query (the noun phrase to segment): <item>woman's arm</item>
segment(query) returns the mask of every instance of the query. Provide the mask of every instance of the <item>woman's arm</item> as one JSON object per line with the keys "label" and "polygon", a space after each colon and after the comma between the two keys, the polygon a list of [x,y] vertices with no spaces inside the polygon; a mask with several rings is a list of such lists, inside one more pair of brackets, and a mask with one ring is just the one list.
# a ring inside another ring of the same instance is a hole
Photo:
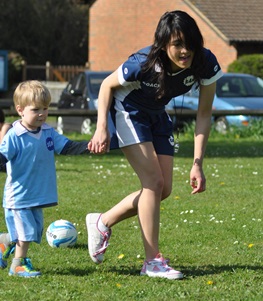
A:
{"label": "woman's arm", "polygon": [[120,86],[118,79],[118,70],[116,70],[103,81],[100,88],[98,99],[98,104],[97,125],[96,130],[93,136],[88,145],[88,149],[93,153],[103,153],[109,150],[110,142],[110,136],[108,130],[108,117],[110,106],[111,106],[114,89]]}
{"label": "woman's arm", "polygon": [[196,124],[194,140],[194,160],[192,168],[190,173],[190,177],[191,185],[193,189],[192,194],[203,192],[206,188],[206,180],[203,171],[202,166],[206,148],[207,143],[210,131],[211,124],[212,110],[212,106],[216,88],[216,82],[206,86],[200,86],[199,103],[196,119]]}

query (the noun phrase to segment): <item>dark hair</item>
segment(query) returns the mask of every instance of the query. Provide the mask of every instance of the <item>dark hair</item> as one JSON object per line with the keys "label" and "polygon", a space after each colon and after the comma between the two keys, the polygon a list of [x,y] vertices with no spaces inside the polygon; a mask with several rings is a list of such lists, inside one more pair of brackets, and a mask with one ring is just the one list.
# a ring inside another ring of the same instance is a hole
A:
{"label": "dark hair", "polygon": [[5,115],[2,109],[0,109],[0,123],[4,123],[5,121]]}
{"label": "dark hair", "polygon": [[[157,91],[156,99],[161,98],[169,89],[169,80],[166,73],[172,73],[170,61],[166,53],[163,49],[168,45],[173,35],[177,35],[178,41],[182,40],[182,34],[184,38],[184,44],[186,48],[195,52],[194,58],[191,67],[194,76],[197,82],[200,83],[200,72],[202,69],[204,62],[204,58],[203,47],[204,43],[202,35],[194,19],[185,12],[177,10],[176,11],[166,12],[160,19],[155,32],[154,42],[148,55],[147,60],[142,69],[144,72],[151,71],[153,77],[159,84]],[[160,67],[160,72],[155,72],[155,67],[156,65]]]}

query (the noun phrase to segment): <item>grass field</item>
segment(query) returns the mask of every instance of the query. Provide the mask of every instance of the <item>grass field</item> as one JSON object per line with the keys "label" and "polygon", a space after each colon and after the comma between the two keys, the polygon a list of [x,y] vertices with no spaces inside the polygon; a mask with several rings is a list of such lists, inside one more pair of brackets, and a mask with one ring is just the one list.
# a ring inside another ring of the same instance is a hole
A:
{"label": "grass field", "polygon": [[[148,300],[164,301],[169,300],[263,300],[263,269],[262,262],[263,240],[263,173],[262,169],[263,139],[229,139],[211,136],[207,150],[204,168],[207,179],[207,192],[197,195],[190,195],[189,173],[192,162],[193,141],[188,136],[183,137],[179,152],[174,158],[174,185],[172,195],[161,204],[160,248],[166,258],[170,258],[170,264],[185,273],[185,279],[181,281],[148,278],[139,276],[144,256],[139,227],[137,219],[133,218],[114,226],[112,238],[103,264],[95,266],[88,256],[85,217],[87,213],[105,211],[129,193],[139,188],[139,182],[125,159],[118,150],[101,157],[93,155],[73,157],[57,156],[57,175],[60,204],[56,207],[45,209],[45,230],[52,221],[59,219],[67,219],[76,224],[79,233],[78,242],[74,248],[54,249],[48,246],[44,234],[41,245],[32,244],[28,254],[36,268],[42,270],[43,276],[36,279],[24,279],[8,276],[8,270],[0,270],[0,300],[97,300],[101,301]],[[0,231],[6,231],[2,210],[0,214]],[[1,193],[6,174],[0,173]],[[76,139],[81,136],[71,136]]]}

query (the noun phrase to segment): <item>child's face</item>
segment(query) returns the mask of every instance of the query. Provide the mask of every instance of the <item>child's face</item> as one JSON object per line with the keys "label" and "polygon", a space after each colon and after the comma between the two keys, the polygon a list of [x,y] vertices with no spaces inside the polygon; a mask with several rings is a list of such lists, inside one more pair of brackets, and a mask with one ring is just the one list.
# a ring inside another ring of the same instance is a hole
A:
{"label": "child's face", "polygon": [[171,61],[172,65],[172,70],[175,72],[181,69],[185,69],[190,67],[192,63],[194,56],[194,51],[187,49],[184,43],[184,40],[183,35],[181,40],[177,40],[179,39],[175,36],[172,36],[172,37],[169,44],[167,45],[165,50],[166,50],[167,55]]}
{"label": "child's face", "polygon": [[45,107],[41,105],[30,105],[23,108],[22,108],[18,105],[16,108],[18,112],[22,118],[22,125],[28,129],[29,130],[36,130],[46,121],[48,114],[48,107]]}

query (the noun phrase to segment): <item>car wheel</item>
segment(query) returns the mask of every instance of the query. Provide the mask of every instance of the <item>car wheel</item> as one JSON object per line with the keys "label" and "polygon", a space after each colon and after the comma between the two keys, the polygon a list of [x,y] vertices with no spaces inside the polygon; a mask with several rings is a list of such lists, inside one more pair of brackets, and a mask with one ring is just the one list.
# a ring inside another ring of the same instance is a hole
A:
{"label": "car wheel", "polygon": [[63,134],[63,126],[64,128],[63,117],[62,116],[58,116],[57,121],[57,131],[59,134]]}
{"label": "car wheel", "polygon": [[225,134],[226,133],[228,128],[228,124],[226,118],[224,117],[220,117],[216,119],[215,122],[215,129],[217,132]]}
{"label": "car wheel", "polygon": [[90,118],[87,118],[83,120],[81,127],[81,134],[90,134],[92,133],[91,128],[91,123],[92,123]]}

